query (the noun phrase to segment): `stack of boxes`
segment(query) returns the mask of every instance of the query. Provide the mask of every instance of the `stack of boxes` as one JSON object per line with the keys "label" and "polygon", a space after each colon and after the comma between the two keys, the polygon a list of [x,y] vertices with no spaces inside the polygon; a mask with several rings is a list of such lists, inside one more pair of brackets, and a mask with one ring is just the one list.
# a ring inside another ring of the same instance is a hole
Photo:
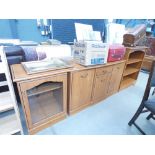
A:
{"label": "stack of boxes", "polygon": [[[123,59],[125,52],[125,48],[122,44],[123,40],[123,35],[125,32],[125,27],[124,25],[111,23],[108,25],[108,29],[109,31],[107,37],[108,37],[106,41],[108,43],[103,43],[99,31],[93,31],[93,29],[91,25],[88,25],[76,23],[76,29],[77,41],[74,42],[74,50],[73,55],[76,62],[80,64],[85,66],[94,65],[104,64],[108,62],[118,61]],[[92,38],[91,34],[94,34]]]}
{"label": "stack of boxes", "polygon": [[74,58],[76,62],[82,65],[86,66],[93,65],[104,64],[108,62],[117,61],[122,60],[124,56],[125,50],[124,46],[119,44],[111,45],[107,44],[109,43],[104,43],[101,41],[77,41],[79,42],[75,42],[74,47]]}

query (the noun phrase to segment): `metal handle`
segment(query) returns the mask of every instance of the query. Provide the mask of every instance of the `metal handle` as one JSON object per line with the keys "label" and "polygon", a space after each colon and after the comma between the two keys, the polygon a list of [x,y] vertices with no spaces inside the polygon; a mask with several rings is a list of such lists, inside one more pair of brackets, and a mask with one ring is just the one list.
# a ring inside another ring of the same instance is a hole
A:
{"label": "metal handle", "polygon": [[104,82],[104,80],[101,80],[101,82]]}
{"label": "metal handle", "polygon": [[104,74],[108,71],[103,70],[102,73]]}

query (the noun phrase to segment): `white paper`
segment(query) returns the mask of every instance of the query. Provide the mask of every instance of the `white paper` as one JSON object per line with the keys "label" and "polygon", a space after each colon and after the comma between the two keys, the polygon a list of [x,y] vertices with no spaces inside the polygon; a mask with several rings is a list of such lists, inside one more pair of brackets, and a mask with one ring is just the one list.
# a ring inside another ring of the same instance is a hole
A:
{"label": "white paper", "polygon": [[93,29],[92,25],[83,24],[79,23],[75,23],[75,29],[76,33],[77,41],[84,40],[91,40],[91,38],[90,34],[93,30]]}
{"label": "white paper", "polygon": [[94,33],[94,40],[99,41],[101,41],[101,33],[98,31],[93,31]]}
{"label": "white paper", "polygon": [[111,23],[107,25],[107,35],[106,42],[110,44],[117,43],[122,44],[123,42],[123,35],[124,35],[126,31],[125,30],[125,25],[113,23]]}

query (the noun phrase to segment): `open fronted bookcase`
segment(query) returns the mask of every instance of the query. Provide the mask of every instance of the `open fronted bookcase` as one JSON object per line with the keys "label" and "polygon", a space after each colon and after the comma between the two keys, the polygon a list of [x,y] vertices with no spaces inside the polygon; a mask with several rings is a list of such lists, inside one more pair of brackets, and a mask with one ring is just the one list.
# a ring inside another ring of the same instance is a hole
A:
{"label": "open fronted bookcase", "polygon": [[135,84],[136,81],[138,77],[139,72],[141,69],[141,68],[145,54],[145,49],[146,51],[147,47],[142,46],[139,46],[135,47],[126,47],[126,52],[124,58],[126,61],[126,63],[122,77],[122,78],[120,86],[120,90],[121,90],[130,86],[131,85]]}

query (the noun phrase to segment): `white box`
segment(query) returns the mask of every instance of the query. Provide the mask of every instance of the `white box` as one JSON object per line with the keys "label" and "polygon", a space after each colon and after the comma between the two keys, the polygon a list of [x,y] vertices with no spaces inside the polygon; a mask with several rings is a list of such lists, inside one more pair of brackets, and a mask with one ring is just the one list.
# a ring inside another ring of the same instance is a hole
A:
{"label": "white box", "polygon": [[108,55],[109,45],[106,43],[101,42],[103,41],[79,41],[74,44],[74,58],[76,61],[76,62],[86,66],[91,65],[103,64],[107,63],[107,59]]}

